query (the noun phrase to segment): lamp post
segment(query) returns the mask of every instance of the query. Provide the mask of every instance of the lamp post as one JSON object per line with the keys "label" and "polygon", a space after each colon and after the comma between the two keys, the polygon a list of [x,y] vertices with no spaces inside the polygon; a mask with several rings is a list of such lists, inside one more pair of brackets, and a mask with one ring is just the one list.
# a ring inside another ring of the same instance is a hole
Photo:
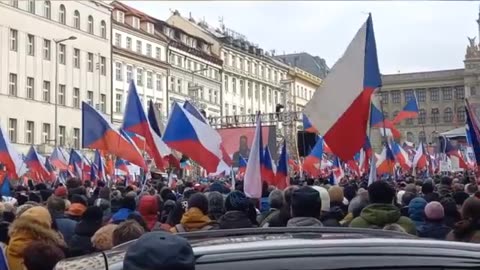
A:
{"label": "lamp post", "polygon": [[62,39],[54,39],[55,45],[55,92],[55,101],[54,105],[55,107],[54,120],[55,136],[54,141],[55,149],[58,145],[58,44],[65,41],[71,40],[75,40],[78,38],[75,36],[70,36],[70,37]]}

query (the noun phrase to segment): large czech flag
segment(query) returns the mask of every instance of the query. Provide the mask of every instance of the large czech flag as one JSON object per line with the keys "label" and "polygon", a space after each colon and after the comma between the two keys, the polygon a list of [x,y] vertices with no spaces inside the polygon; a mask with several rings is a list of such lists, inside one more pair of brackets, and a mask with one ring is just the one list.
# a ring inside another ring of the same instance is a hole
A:
{"label": "large czech flag", "polygon": [[146,164],[141,154],[136,146],[132,144],[117,131],[108,120],[103,117],[100,113],[87,103],[83,101],[82,106],[82,147],[92,149],[104,150],[110,153],[126,160],[147,170]]}
{"label": "large czech flag", "polygon": [[314,147],[307,157],[304,159],[303,166],[304,171],[308,173],[311,177],[316,177],[320,176],[321,171],[321,162],[323,157],[324,147],[323,138],[319,135],[316,143]]}
{"label": "large czech flag", "polygon": [[324,134],[324,139],[335,155],[344,160],[351,160],[362,146],[365,140],[368,123],[371,96],[375,90],[382,85],[378,64],[375,39],[371,14],[359,30],[341,58],[334,65],[318,91],[316,91],[313,97],[307,104],[304,112],[310,120],[313,126],[318,130],[320,134]]}

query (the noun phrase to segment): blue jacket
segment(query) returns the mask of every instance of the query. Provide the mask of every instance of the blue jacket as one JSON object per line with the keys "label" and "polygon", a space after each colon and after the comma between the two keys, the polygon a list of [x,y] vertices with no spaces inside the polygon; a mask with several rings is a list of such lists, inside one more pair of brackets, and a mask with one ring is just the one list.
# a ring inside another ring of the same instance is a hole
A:
{"label": "blue jacket", "polygon": [[126,220],[130,214],[134,212],[130,209],[126,208],[120,208],[116,213],[112,215],[111,223],[116,224],[118,224]]}
{"label": "blue jacket", "polygon": [[409,212],[409,217],[415,224],[417,231],[425,222],[425,217],[424,210],[427,203],[426,200],[420,197],[416,197],[409,203],[409,207],[408,214]]}
{"label": "blue jacket", "polygon": [[447,226],[442,223],[444,222],[435,222],[427,221],[427,222],[418,228],[418,235],[419,237],[436,239],[439,240],[445,240],[447,235],[451,230],[452,229]]}
{"label": "blue jacket", "polygon": [[58,230],[62,235],[66,243],[69,243],[71,239],[74,234],[75,228],[77,224],[77,222],[73,220],[68,218],[62,214],[58,214],[53,217],[55,220]]}

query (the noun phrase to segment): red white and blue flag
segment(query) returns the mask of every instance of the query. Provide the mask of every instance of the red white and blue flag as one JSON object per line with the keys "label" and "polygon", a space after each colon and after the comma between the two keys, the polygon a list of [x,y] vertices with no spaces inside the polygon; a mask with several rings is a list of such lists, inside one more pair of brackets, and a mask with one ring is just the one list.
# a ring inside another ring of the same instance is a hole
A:
{"label": "red white and blue flag", "polygon": [[45,157],[41,156],[36,150],[33,146],[31,146],[24,160],[29,169],[32,174],[33,175],[37,175],[41,178],[37,180],[45,180],[50,179],[50,173],[46,167],[45,166],[46,161]]}
{"label": "red white and blue flag", "polygon": [[265,145],[264,155],[262,165],[262,180],[267,182],[270,186],[275,184],[275,170],[272,159],[271,154],[267,145],[266,147]]}
{"label": "red white and blue flag", "polygon": [[323,158],[324,147],[324,143],[323,138],[324,137],[318,136],[316,143],[314,147],[307,157],[304,159],[303,166],[303,170],[313,177],[317,177],[320,176],[321,172],[321,162]]}
{"label": "red white and blue flag", "polygon": [[17,179],[21,176],[27,172],[27,166],[25,165],[23,160],[16,150],[15,150],[3,128],[4,127],[0,127],[0,162],[6,167],[7,174],[10,179]]}
{"label": "red white and blue flag", "polygon": [[50,156],[49,160],[51,164],[52,165],[57,169],[63,171],[67,170],[70,157],[68,153],[63,148],[57,147],[56,147]]}
{"label": "red white and blue flag", "polygon": [[303,127],[305,132],[314,133],[318,133],[318,132],[315,127],[313,127],[310,121],[306,115],[304,114],[302,114],[302,121]]}
{"label": "red white and blue flag", "polygon": [[359,30],[347,48],[343,56],[336,62],[318,90],[307,104],[304,112],[314,127],[318,130],[320,134],[324,134],[324,139],[335,155],[344,160],[351,160],[360,149],[364,143],[367,131],[371,97],[374,91],[382,85],[378,64],[375,39],[371,14]]}
{"label": "red white and blue flag", "polygon": [[290,184],[288,170],[288,156],[286,144],[286,141],[284,140],[278,164],[276,175],[276,182],[275,186],[279,189],[282,190],[289,186]]}
{"label": "red white and blue flag", "polygon": [[257,114],[256,126],[255,133],[249,155],[244,179],[244,191],[247,197],[260,199],[262,196],[262,178],[261,169],[263,161],[264,153],[263,149],[262,130],[262,126],[260,116]]}
{"label": "red white and blue flag", "polygon": [[400,123],[402,120],[414,118],[418,117],[419,110],[418,105],[418,103],[415,94],[414,94],[412,98],[408,101],[404,108],[400,111],[394,119],[393,122],[395,124]]}

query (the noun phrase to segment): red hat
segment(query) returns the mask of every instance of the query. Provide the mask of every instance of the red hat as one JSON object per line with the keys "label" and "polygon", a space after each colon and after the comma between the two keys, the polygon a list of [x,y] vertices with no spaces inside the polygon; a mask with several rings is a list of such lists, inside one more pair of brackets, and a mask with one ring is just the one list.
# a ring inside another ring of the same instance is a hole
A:
{"label": "red hat", "polygon": [[64,186],[60,186],[55,189],[54,195],[58,197],[67,197],[68,193],[68,191],[66,187]]}

